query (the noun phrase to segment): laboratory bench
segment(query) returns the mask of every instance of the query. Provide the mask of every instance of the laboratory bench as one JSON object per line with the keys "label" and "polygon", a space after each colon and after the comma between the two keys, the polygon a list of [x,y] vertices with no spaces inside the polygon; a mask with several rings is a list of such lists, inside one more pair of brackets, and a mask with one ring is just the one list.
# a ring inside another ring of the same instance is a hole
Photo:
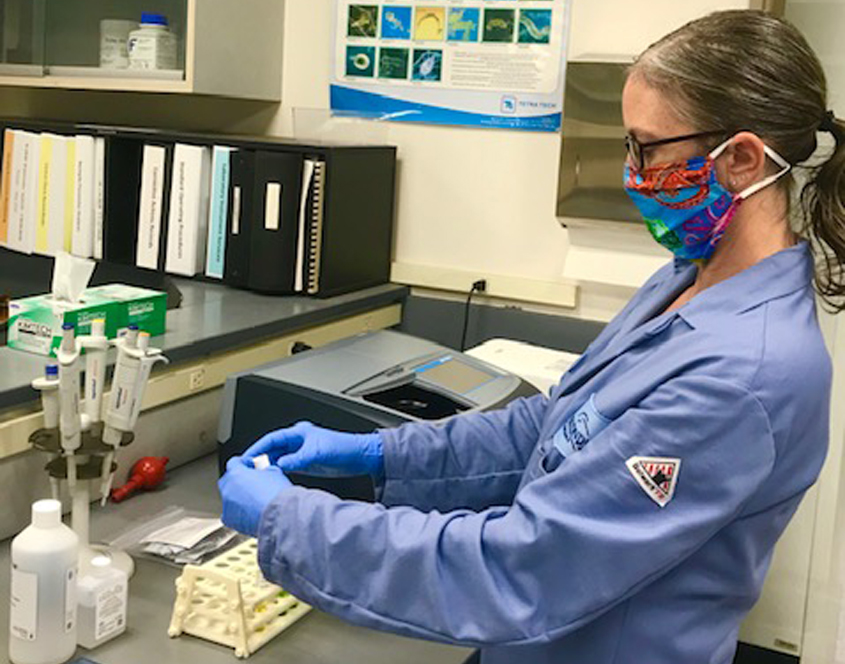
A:
{"label": "laboratory bench", "polygon": [[[387,284],[327,299],[300,297],[274,297],[231,288],[213,283],[174,278],[174,282],[182,295],[181,307],[167,311],[166,334],[151,338],[151,345],[163,350],[172,363],[178,363],[252,344],[262,340],[329,323],[361,313],[400,303],[407,297],[408,287]],[[0,351],[0,410],[34,400],[36,394],[30,387],[31,380],[43,373],[45,357],[4,347]]]}
{"label": "laboratory bench", "polygon": [[[317,664],[459,664],[465,661],[471,650],[410,639],[351,625],[326,614],[313,610],[245,661],[256,663]],[[130,582],[127,632],[93,651],[78,649],[77,657],[84,656],[100,664],[134,664],[153,660],[157,664],[182,664],[188,662],[223,664],[237,662],[233,650],[187,635],[171,639],[167,635],[175,594],[175,581],[180,573],[177,568],[145,558],[136,558],[136,572]],[[92,503],[91,524],[91,541],[108,539],[171,505],[219,515],[221,507],[216,485],[217,464],[215,455],[209,455],[184,466],[168,475],[168,480],[160,490],[138,495],[124,503],[107,505],[104,509]],[[0,597],[8,598],[10,590],[9,539],[0,545]],[[8,653],[9,604],[0,601],[1,653]]]}
{"label": "laboratory bench", "polygon": [[[181,307],[167,311],[166,334],[151,338],[151,346],[162,349],[171,365],[155,370],[144,400],[143,411],[221,387],[227,375],[282,358],[290,354],[297,343],[307,346],[316,346],[366,331],[395,326],[401,321],[401,309],[410,289],[404,286],[386,284],[327,299],[267,296],[206,282],[174,278],[174,282],[182,294]],[[43,374],[46,357],[2,347],[0,351],[0,458],[24,451],[29,434],[40,426],[41,413],[30,381]],[[110,351],[110,363],[114,362],[114,351]]]}

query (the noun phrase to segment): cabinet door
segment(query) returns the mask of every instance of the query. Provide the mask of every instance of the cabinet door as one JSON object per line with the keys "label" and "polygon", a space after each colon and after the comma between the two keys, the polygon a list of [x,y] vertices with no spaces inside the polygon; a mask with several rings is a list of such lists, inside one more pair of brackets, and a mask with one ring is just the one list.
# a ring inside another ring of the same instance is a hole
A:
{"label": "cabinet door", "polygon": [[11,75],[39,76],[43,74],[44,53],[45,11],[45,0],[1,0],[0,5],[0,74]]}
{"label": "cabinet door", "polygon": [[[118,4],[112,0],[46,0],[44,63],[52,75],[162,78],[182,80],[184,67],[187,17],[187,0],[158,0],[151,9],[149,0],[122,0]],[[166,67],[154,64],[155,52],[164,48],[162,40],[147,44],[144,50],[148,56],[138,61],[147,68],[127,70],[129,64],[127,50],[130,30],[137,30],[143,13],[151,11],[159,15],[167,22],[167,29],[152,30],[175,41],[177,54],[176,61]]]}
{"label": "cabinet door", "polygon": [[573,10],[570,36],[569,53],[570,60],[606,59],[610,56],[633,58],[664,35],[693,19],[714,11],[726,9],[748,9],[754,3],[750,0],[660,0],[649,0],[645,2],[632,2],[628,0],[573,0]]}

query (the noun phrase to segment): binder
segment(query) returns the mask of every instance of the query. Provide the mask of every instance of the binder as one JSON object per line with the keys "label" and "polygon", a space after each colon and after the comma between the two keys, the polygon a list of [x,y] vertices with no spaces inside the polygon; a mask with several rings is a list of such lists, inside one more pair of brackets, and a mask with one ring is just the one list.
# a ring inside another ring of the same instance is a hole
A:
{"label": "binder", "polygon": [[144,146],[142,168],[138,223],[138,236],[136,248],[136,266],[149,269],[158,269],[160,264],[161,237],[167,233],[162,233],[167,149],[162,146],[148,144]]}
{"label": "binder", "polygon": [[192,145],[178,144],[174,147],[173,169],[167,237],[167,251],[165,268],[169,272],[185,276],[194,276],[203,271],[206,246],[210,180],[210,148]]}
{"label": "binder", "polygon": [[250,248],[251,262],[247,285],[250,289],[270,294],[291,294],[295,292],[296,246],[303,175],[303,157],[300,153],[275,151],[257,151],[255,159],[255,177],[253,221]]}
{"label": "binder", "polygon": [[71,245],[71,251],[74,255],[84,258],[92,258],[94,251],[94,233],[96,198],[96,150],[94,136],[77,135],[75,146],[75,158],[73,162],[73,227]]}
{"label": "binder", "polygon": [[255,164],[255,152],[250,150],[238,150],[232,154],[229,193],[229,221],[225,251],[224,283],[232,287],[246,288],[249,281],[253,209]]}
{"label": "binder", "polygon": [[93,257],[98,260],[102,260],[104,256],[104,221],[106,192],[105,188],[106,150],[105,137],[95,137],[94,142],[94,224],[93,247]]}
{"label": "binder", "polygon": [[0,178],[0,246],[5,246],[8,242],[8,228],[11,188],[11,180],[13,165],[14,133],[9,129],[5,129],[3,141],[2,174]]}
{"label": "binder", "polygon": [[66,137],[45,133],[40,136],[40,152],[38,176],[37,205],[35,248],[36,253],[53,256],[66,249],[66,220],[65,209],[67,198],[67,175],[68,141]]}
{"label": "binder", "polygon": [[76,180],[75,176],[76,168],[76,137],[65,137],[66,149],[64,164],[64,185],[62,213],[63,241],[63,250],[68,253],[72,253],[74,221],[76,204]]}
{"label": "binder", "polygon": [[13,190],[14,201],[13,206],[13,216],[10,220],[8,247],[30,255],[34,251],[38,210],[38,194],[40,151],[40,135],[20,130],[15,135],[15,143],[13,159],[15,164]]}
{"label": "binder", "polygon": [[309,240],[307,293],[319,297],[329,297],[386,282],[390,272],[395,175],[395,152],[389,149],[350,147],[329,149],[316,161],[314,175],[309,191]]}
{"label": "binder", "polygon": [[223,279],[225,271],[226,245],[229,214],[229,204],[231,165],[233,148],[216,146],[213,148],[212,165],[212,173],[208,228],[208,245],[206,255],[205,276],[216,279]]}
{"label": "binder", "polygon": [[23,253],[30,253],[26,239],[27,235],[24,220],[24,214],[25,180],[26,176],[25,161],[29,148],[28,138],[20,130],[12,130],[13,140],[12,155],[12,165],[10,179],[7,247]]}
{"label": "binder", "polygon": [[105,184],[103,239],[103,256],[104,260],[125,265],[134,265],[137,240],[137,221],[139,208],[141,167],[143,145],[135,140],[110,135],[106,143],[105,157],[107,165]]}
{"label": "binder", "polygon": [[312,158],[306,161],[306,171],[310,176],[307,189],[303,198],[303,210],[306,217],[302,225],[304,233],[300,240],[302,246],[303,258],[300,268],[301,274],[299,292],[304,292],[310,295],[316,295],[320,294],[322,267],[321,263],[322,249],[322,241],[324,229],[325,209],[326,164],[324,160]]}

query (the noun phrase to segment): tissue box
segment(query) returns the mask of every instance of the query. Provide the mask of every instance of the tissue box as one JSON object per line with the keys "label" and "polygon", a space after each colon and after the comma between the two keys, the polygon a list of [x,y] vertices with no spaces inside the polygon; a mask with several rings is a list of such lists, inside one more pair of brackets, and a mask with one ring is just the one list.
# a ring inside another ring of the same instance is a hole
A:
{"label": "tissue box", "polygon": [[51,295],[42,295],[11,301],[9,308],[8,335],[7,343],[9,347],[52,357],[61,342],[63,324],[72,323],[76,325],[76,335],[90,334],[91,322],[99,318],[106,319],[106,337],[112,339],[122,335],[130,325],[134,324],[152,336],[163,334],[165,330],[166,306],[166,293],[120,284],[112,284],[85,289],[79,303],[73,304],[54,300]]}

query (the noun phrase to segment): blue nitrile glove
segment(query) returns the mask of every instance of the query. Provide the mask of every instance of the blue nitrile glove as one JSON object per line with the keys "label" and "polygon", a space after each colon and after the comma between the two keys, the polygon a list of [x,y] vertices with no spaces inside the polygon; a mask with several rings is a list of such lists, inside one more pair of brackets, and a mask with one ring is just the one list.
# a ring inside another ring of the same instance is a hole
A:
{"label": "blue nitrile glove", "polygon": [[382,476],[384,471],[383,443],[379,434],[354,434],[325,429],[308,422],[300,422],[293,426],[266,434],[244,453],[244,458],[251,459],[265,453],[283,472],[300,472],[320,476],[368,474],[377,478]]}
{"label": "blue nitrile glove", "polygon": [[218,482],[223,505],[221,518],[224,525],[246,535],[256,537],[262,513],[269,503],[281,492],[293,486],[291,482],[280,469],[272,466],[263,470],[258,470],[252,467],[252,462],[236,456],[231,458],[227,464],[227,471]]}

